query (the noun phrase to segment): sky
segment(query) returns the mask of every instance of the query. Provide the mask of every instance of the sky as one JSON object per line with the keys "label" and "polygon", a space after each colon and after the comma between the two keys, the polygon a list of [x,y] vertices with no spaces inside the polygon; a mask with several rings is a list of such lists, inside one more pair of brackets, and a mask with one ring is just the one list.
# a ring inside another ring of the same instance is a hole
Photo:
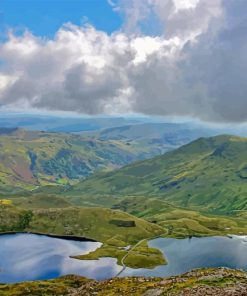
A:
{"label": "sky", "polygon": [[120,15],[114,12],[111,5],[105,0],[0,0],[1,22],[3,26],[2,31],[2,35],[8,28],[12,28],[20,32],[26,29],[30,30],[36,36],[52,38],[62,25],[69,22],[81,26],[87,22],[89,22],[97,29],[110,33],[120,28],[122,24],[122,19]]}
{"label": "sky", "polygon": [[247,59],[247,0],[241,0],[41,0],[0,0],[0,107],[15,110],[49,112],[74,112],[78,114],[99,115],[137,114],[192,118],[214,123],[241,123],[247,121],[247,85],[246,81]]}

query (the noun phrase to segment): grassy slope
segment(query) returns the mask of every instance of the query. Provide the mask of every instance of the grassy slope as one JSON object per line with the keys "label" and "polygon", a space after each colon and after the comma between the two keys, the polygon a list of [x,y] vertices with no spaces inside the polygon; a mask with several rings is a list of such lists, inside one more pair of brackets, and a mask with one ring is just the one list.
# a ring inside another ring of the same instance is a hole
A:
{"label": "grassy slope", "polygon": [[[103,208],[81,208],[69,207],[71,208],[59,209],[41,209],[33,211],[34,215],[30,224],[27,230],[48,233],[83,236],[106,243],[114,241],[113,240],[117,241],[119,245],[124,245],[134,243],[141,239],[151,237],[160,234],[164,232],[161,227],[155,225],[126,213]],[[135,227],[122,227],[110,222],[115,220],[126,221],[135,221]]]}
{"label": "grassy slope", "polygon": [[222,235],[226,235],[230,233],[241,234],[247,233],[247,229],[246,212],[244,211],[233,216],[219,215],[214,215],[203,212],[195,211],[180,207],[176,207],[160,199],[155,198],[135,197],[129,197],[116,202],[112,207],[112,208],[126,211],[131,214],[161,226],[168,231],[168,236],[173,237],[203,236]]}
{"label": "grassy slope", "polygon": [[118,170],[106,173],[99,173],[75,185],[73,190],[67,194],[76,195],[80,193],[93,195],[118,196],[122,197],[127,195],[159,197],[178,205],[185,207],[196,207],[218,212],[222,212],[227,213],[244,209],[247,209],[247,185],[246,181],[247,175],[247,139],[230,136],[219,136],[206,139],[202,138],[195,141],[176,150],[154,158],[152,159],[138,162],[128,165]]}
{"label": "grassy slope", "polygon": [[[148,239],[165,233],[162,227],[148,222],[144,220],[123,212],[104,208],[88,208],[72,207],[62,208],[25,210],[11,205],[2,205],[0,207],[0,232],[17,231],[21,231],[36,232],[46,234],[77,236],[89,238],[103,243],[102,247],[96,251],[93,258],[88,259],[96,259],[103,256],[121,258],[118,256],[125,256],[127,251],[123,247],[136,244],[137,242],[146,238]],[[135,250],[135,260],[126,261],[126,266],[137,267],[153,267],[165,263],[163,256],[161,252],[145,246]]]}
{"label": "grassy slope", "polygon": [[80,296],[85,295],[111,296],[130,295],[141,296],[170,295],[174,296],[183,295],[216,295],[220,296],[229,295],[246,295],[247,284],[246,283],[246,273],[242,271],[232,270],[220,268],[221,269],[203,269],[190,272],[183,275],[170,278],[148,278],[138,277],[116,278],[98,282],[93,280],[88,280],[84,278],[75,276],[66,276],[53,280],[29,282],[9,285],[0,285],[0,293],[4,296],[49,295],[67,295]]}
{"label": "grassy slope", "polygon": [[88,136],[31,131],[27,131],[20,129],[4,129],[0,134],[0,189],[5,192],[12,192],[12,188],[24,188],[28,190],[33,189],[37,186],[50,184],[61,185],[67,184],[69,181],[74,180],[88,176],[98,170],[107,170],[119,167],[136,160],[144,159],[159,154],[154,145],[142,145],[135,141],[131,144],[124,141],[112,140],[106,141]]}
{"label": "grassy slope", "polygon": [[[15,205],[32,210],[30,218],[30,211],[1,204],[0,219],[0,231],[17,230],[26,230],[58,234],[77,235],[96,239],[104,243],[101,249],[96,252],[90,254],[91,259],[113,254],[120,261],[125,253],[119,247],[135,243],[139,240],[152,237],[157,234],[165,234],[167,228],[170,235],[180,237],[190,235],[211,235],[233,233],[247,233],[246,212],[238,209],[245,209],[245,160],[247,144],[246,139],[227,136],[222,136],[209,139],[200,139],[175,151],[154,159],[133,164],[125,167],[115,172],[98,174],[81,183],[73,192],[68,192],[67,199],[52,195],[36,195],[11,199]],[[70,205],[75,202],[80,205],[113,207],[127,212],[152,222],[151,224],[122,212],[99,208],[75,208]],[[136,227],[119,227],[111,223],[112,220],[130,220],[136,222]],[[211,210],[227,212],[237,209],[234,213],[234,217],[218,216],[204,214]],[[131,260],[131,256],[127,258],[131,266],[145,261],[142,256],[144,252],[139,250],[137,254],[132,254],[136,260]],[[236,186],[241,186],[239,194],[229,201],[228,196]],[[164,259],[158,256],[151,262],[147,262],[145,267],[152,266],[152,262],[162,263]],[[204,211],[203,212],[188,210],[188,205]],[[171,199],[180,206],[175,206],[169,203]],[[136,194],[128,198],[123,197],[127,194]],[[231,176],[231,182],[226,182],[228,177]],[[101,192],[108,195],[94,195]],[[217,189],[221,194],[214,195]],[[137,194],[131,192],[136,188]],[[81,192],[87,193],[81,197]],[[145,192],[145,197],[140,196]],[[8,210],[4,215],[6,207]],[[152,250],[148,250],[149,255]],[[209,205],[208,209],[205,205]]]}
{"label": "grassy slope", "polygon": [[99,208],[110,208],[128,213],[157,225],[163,228],[165,233],[172,237],[185,237],[193,235],[199,236],[236,234],[240,234],[247,233],[247,228],[246,211],[241,211],[233,216],[208,214],[207,212],[191,210],[181,207],[177,207],[161,199],[141,197],[136,196],[117,199],[115,198],[95,197],[85,197],[67,198],[56,195],[37,194],[30,196],[22,196],[14,197],[9,200],[0,200],[5,202],[10,202],[16,207],[22,208],[24,210],[50,209],[74,207],[73,202],[76,201],[76,205],[82,206],[91,213],[95,207],[97,212]]}
{"label": "grassy slope", "polygon": [[[41,208],[45,209],[54,208],[65,208],[73,205],[70,202],[62,196],[61,195],[49,194],[45,194],[41,193],[39,194],[25,195],[11,196],[10,200],[15,206],[20,207],[24,209],[37,209]],[[0,201],[1,203],[1,198]]]}
{"label": "grassy slope", "polygon": [[15,284],[0,284],[0,295],[5,296],[24,296],[28,295],[32,296],[36,295],[36,296],[40,295],[41,296],[68,295],[71,290],[71,292],[78,288],[87,283],[92,282],[91,280],[78,276],[69,275],[52,280],[27,282]]}

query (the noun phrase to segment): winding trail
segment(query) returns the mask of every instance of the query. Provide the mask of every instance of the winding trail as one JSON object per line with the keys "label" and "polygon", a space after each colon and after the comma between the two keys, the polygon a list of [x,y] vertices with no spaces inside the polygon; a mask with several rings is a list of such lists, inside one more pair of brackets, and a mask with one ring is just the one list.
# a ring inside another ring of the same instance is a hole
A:
{"label": "winding trail", "polygon": [[114,278],[119,276],[123,273],[127,266],[126,266],[124,262],[130,253],[133,252],[134,249],[142,243],[147,240],[152,240],[160,237],[160,234],[159,236],[151,237],[152,238],[147,238],[143,239],[136,243],[133,247],[128,250],[128,251],[121,260],[122,268],[114,277]]}
{"label": "winding trail", "polygon": [[148,239],[145,239],[147,238],[143,239],[135,244],[132,248],[131,247],[121,260],[122,268],[114,277],[118,277],[126,268],[126,266],[124,262],[125,260],[132,251],[139,245],[146,240]]}

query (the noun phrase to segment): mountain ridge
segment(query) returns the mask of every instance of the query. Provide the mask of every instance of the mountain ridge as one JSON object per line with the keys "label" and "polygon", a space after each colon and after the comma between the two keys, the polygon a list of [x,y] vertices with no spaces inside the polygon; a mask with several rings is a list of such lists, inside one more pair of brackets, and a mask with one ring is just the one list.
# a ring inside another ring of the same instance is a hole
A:
{"label": "mountain ridge", "polygon": [[223,211],[245,209],[247,206],[247,199],[245,202],[245,193],[247,193],[247,186],[244,181],[247,176],[247,142],[247,138],[229,135],[222,135],[209,138],[200,138],[175,150],[166,153],[160,156],[130,164],[112,172],[97,174],[81,182],[74,186],[74,192],[80,191],[86,194],[90,192],[91,194],[123,196],[128,195],[136,195],[156,196],[182,206],[207,206],[212,209],[223,210]]}
{"label": "mountain ridge", "polygon": [[98,170],[110,170],[124,165],[135,160],[147,158],[160,152],[152,146],[143,146],[136,142],[131,144],[121,141],[112,140],[106,141],[82,135],[28,130],[20,128],[0,128],[0,186],[1,190],[8,192],[15,188],[18,189],[33,189],[37,186],[42,186],[50,184],[59,185],[63,185],[86,177]]}

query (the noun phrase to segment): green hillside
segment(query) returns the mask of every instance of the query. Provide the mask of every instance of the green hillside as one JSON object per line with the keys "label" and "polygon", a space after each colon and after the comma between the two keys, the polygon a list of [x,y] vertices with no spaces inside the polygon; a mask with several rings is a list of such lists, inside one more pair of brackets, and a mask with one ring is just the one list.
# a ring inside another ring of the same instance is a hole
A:
{"label": "green hillside", "polygon": [[150,238],[156,235],[164,234],[165,232],[161,227],[121,211],[103,208],[86,208],[78,207],[56,208],[47,209],[43,208],[35,209],[26,209],[12,205],[2,205],[0,202],[0,232],[13,231],[25,231],[38,232],[46,234],[63,235],[68,235],[84,237],[106,243],[111,243],[113,245],[120,245],[125,246],[129,244],[135,243],[142,239]]}
{"label": "green hillside", "polygon": [[[148,247],[147,240],[166,233],[162,227],[120,211],[103,208],[83,208],[79,207],[49,208],[24,209],[25,204],[19,207],[7,202],[9,200],[4,200],[4,202],[0,202],[0,233],[9,232],[28,232],[39,233],[56,236],[83,237],[101,242],[101,247],[86,255],[79,254],[74,258],[81,259],[93,260],[103,257],[112,257],[117,258],[119,265],[122,265],[122,258],[126,256],[125,265],[134,268],[144,267],[145,268],[151,268],[166,263],[161,251]],[[135,249],[130,253],[125,247],[130,246]],[[64,205],[61,200],[61,204]]]}
{"label": "green hillside", "polygon": [[198,211],[187,208],[180,207],[176,207],[167,202],[162,199],[158,198],[135,196],[130,196],[128,197],[115,200],[115,204],[111,208],[121,210],[156,224],[167,230],[167,236],[182,238],[192,236],[202,236],[227,235],[230,233],[240,235],[247,232],[246,210],[238,212],[233,215],[215,215],[208,213],[202,208]]}
{"label": "green hillside", "polygon": [[120,167],[134,161],[147,158],[161,153],[152,145],[143,145],[137,142],[130,144],[124,141],[114,140],[105,141],[87,136],[71,134],[53,133],[30,131],[15,128],[9,129],[0,127],[0,190],[5,192],[12,191],[19,188],[33,189],[38,186],[51,185],[65,185],[72,182],[90,175],[96,171],[109,170]]}
{"label": "green hillside", "polygon": [[201,138],[176,150],[151,159],[134,163],[112,172],[96,174],[74,186],[73,190],[67,194],[75,195],[80,193],[84,194],[112,196],[151,196],[161,198],[179,206],[199,208],[206,210],[228,212],[247,209],[247,139],[233,136],[217,136],[210,138]]}

